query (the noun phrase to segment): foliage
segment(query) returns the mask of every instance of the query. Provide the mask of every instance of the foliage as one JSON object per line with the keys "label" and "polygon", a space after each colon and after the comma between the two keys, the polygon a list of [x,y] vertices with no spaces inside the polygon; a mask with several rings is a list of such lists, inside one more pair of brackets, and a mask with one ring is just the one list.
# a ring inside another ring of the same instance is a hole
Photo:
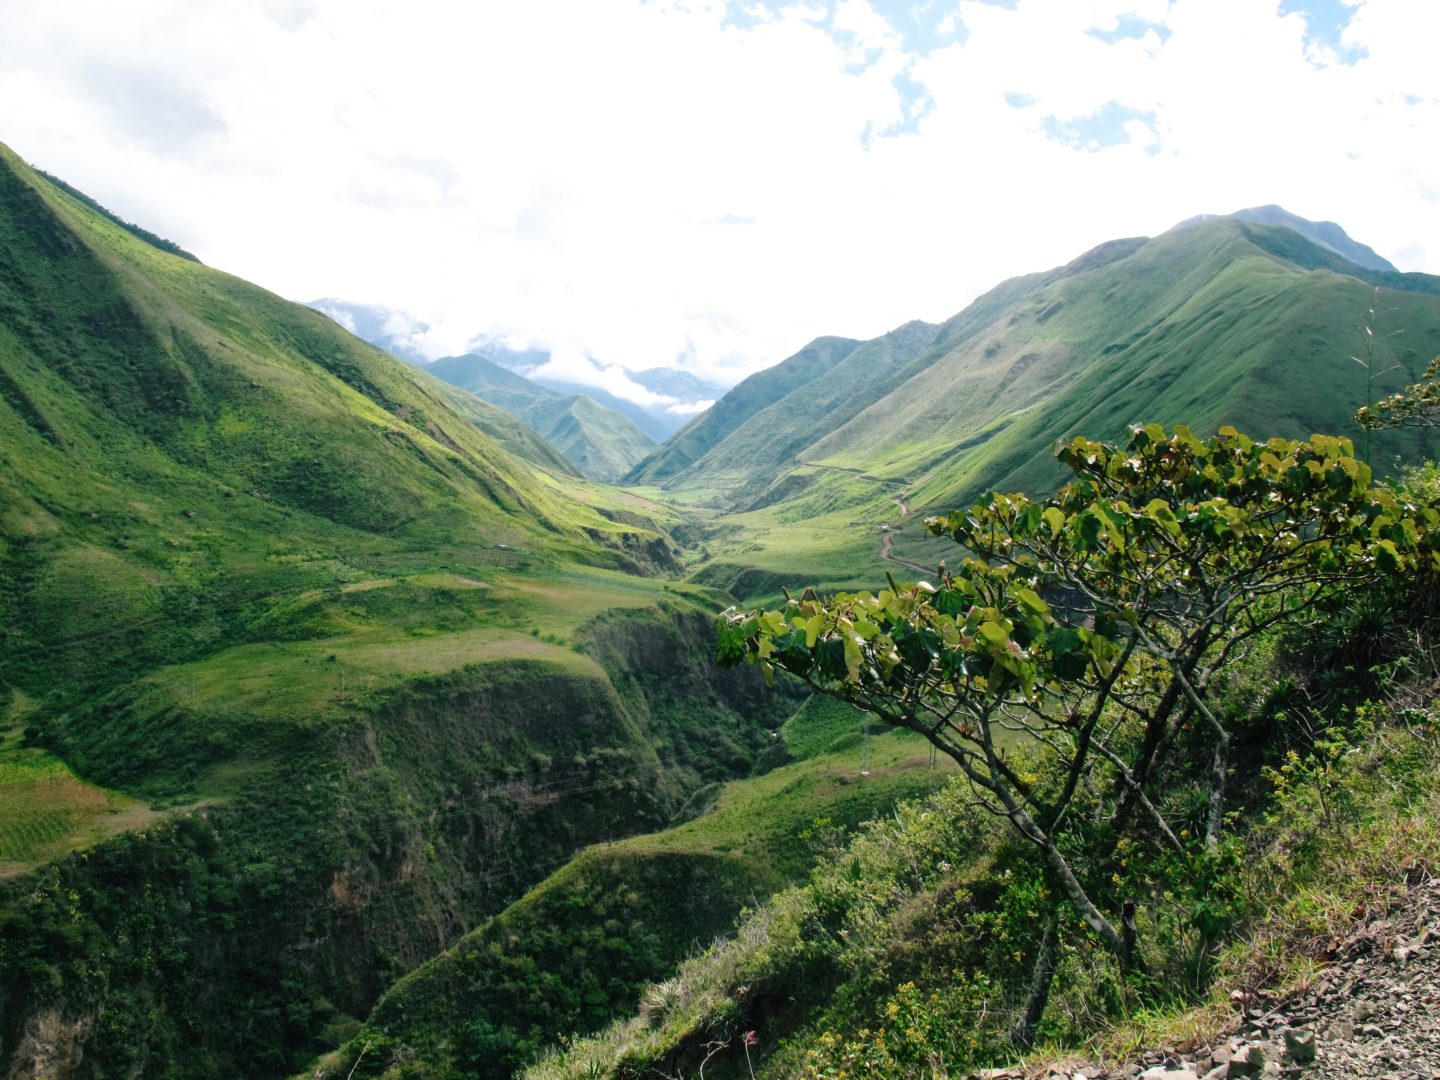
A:
{"label": "foliage", "polygon": [[[646,983],[666,977],[693,947],[729,930],[743,906],[807,876],[816,848],[806,835],[816,815],[825,815],[825,832],[837,834],[891,810],[897,801],[924,794],[945,782],[947,771],[928,769],[925,743],[902,732],[889,732],[873,746],[871,777],[858,778],[858,750],[854,745],[725,785],[717,803],[704,814],[673,829],[590,847],[493,919],[391,987],[377,1007],[371,1021],[418,1060],[478,1077],[506,1077],[563,1034],[593,1031],[632,1007]],[[352,1037],[348,1050],[353,1057],[370,1032]],[[380,1066],[372,1053],[363,1067]]]}
{"label": "foliage", "polygon": [[[1227,427],[1210,441],[1137,424],[1123,449],[1078,438],[1056,452],[1076,478],[1045,501],[996,493],[967,510],[927,521],[928,530],[948,535],[970,552],[938,582],[821,599],[808,592],[781,611],[727,612],[720,622],[719,657],[785,670],[928,738],[957,761],[982,803],[1039,850],[1055,888],[1126,966],[1133,964],[1134,930],[1123,923],[1134,900],[1103,875],[1123,834],[1180,857],[1191,850],[1182,823],[1161,803],[1154,780],[1167,755],[1183,764],[1187,749],[1206,804],[1198,822],[1207,859],[1221,847],[1232,733],[1213,696],[1217,675],[1250,641],[1270,627],[1304,618],[1333,597],[1414,568],[1435,566],[1440,514],[1376,488],[1347,440],[1325,437],[1257,443]],[[1018,729],[1037,747],[1044,764],[1033,774],[1007,759],[1000,736]]]}
{"label": "foliage", "polygon": [[[643,1015],[555,1053],[525,1073],[532,1080],[643,1075],[650,1069],[690,1076],[708,1048],[723,1043],[705,1075],[745,1077],[737,1039],[752,1029],[759,1037],[756,1077],[839,1074],[905,1077],[953,1076],[1012,1061],[1003,1034],[1024,990],[1022,972],[1046,894],[1038,860],[981,817],[959,786],[866,828],[817,868],[808,886],[776,896],[742,923],[733,942],[719,943],[649,994]],[[1289,756],[1280,750],[1273,771],[1253,778],[1254,802],[1217,852],[1199,851],[1197,861],[1148,859],[1123,848],[1121,870],[1149,882],[1157,897],[1140,929],[1163,958],[1186,953],[1184,938],[1219,932],[1218,963],[1199,986],[1177,962],[1151,968],[1154,985],[1141,994],[1118,979],[1113,959],[1082,938],[1066,946],[1034,1062],[1075,1055],[1110,1060],[1135,1048],[1209,1039],[1235,1016],[1229,994],[1307,977],[1359,917],[1397,902],[1410,882],[1440,866],[1440,746],[1434,713],[1367,708],[1358,715],[1340,713],[1328,730],[1333,746]],[[1261,668],[1278,672],[1287,658],[1265,649]]]}
{"label": "foliage", "polygon": [[1407,426],[1426,427],[1440,426],[1440,356],[1427,366],[1419,381],[1371,406],[1367,405],[1357,411],[1355,418],[1360,425],[1368,430]]}
{"label": "foliage", "polygon": [[[718,942],[681,966],[677,975],[647,996],[644,1016],[537,1064],[526,1075],[545,1077],[643,1074],[648,1063],[669,1062],[687,1075],[718,1045],[726,1047],[707,1068],[707,1075],[740,1055],[740,1039],[746,1031],[757,1031],[756,1068],[771,1075],[798,1075],[806,1066],[812,1026],[837,1032],[894,1027],[886,1006],[897,986],[911,980],[918,986],[961,978],[964,971],[991,970],[996,999],[1013,1000],[1019,975],[1013,959],[1034,910],[1024,899],[1032,894],[1034,876],[1024,869],[1028,853],[1010,848],[989,822],[965,812],[969,799],[961,785],[952,784],[931,798],[898,805],[893,813],[864,825],[835,853],[818,864],[806,884],[777,893],[744,917],[733,939]],[[913,949],[896,940],[896,929],[920,923],[930,932]],[[897,1004],[914,1015],[928,1010],[940,1024],[939,1006],[928,1005],[928,993]]]}

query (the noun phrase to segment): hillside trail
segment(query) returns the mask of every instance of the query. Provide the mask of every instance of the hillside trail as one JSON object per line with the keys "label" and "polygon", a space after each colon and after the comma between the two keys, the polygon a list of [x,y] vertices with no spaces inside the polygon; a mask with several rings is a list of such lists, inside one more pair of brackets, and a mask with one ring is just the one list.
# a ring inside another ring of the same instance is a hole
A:
{"label": "hillside trail", "polygon": [[1232,999],[1246,1014],[1210,1043],[1192,1048],[1171,1047],[1143,1052],[1116,1069],[1072,1061],[1056,1062],[1038,1069],[995,1069],[977,1075],[987,1080],[1034,1078],[1041,1080],[1261,1080],[1292,1077],[1307,1080],[1440,1080],[1440,878],[1427,875],[1414,883],[1399,904],[1373,913],[1327,951],[1330,961],[1306,987],[1285,999],[1264,989],[1253,993],[1234,992]]}
{"label": "hillside trail", "polygon": [[[880,560],[890,562],[922,574],[930,573],[932,568],[904,559],[893,554],[895,533],[898,527],[887,524],[881,526],[882,536],[878,556]],[[902,496],[891,499],[899,508],[902,521],[909,513],[909,506]]]}

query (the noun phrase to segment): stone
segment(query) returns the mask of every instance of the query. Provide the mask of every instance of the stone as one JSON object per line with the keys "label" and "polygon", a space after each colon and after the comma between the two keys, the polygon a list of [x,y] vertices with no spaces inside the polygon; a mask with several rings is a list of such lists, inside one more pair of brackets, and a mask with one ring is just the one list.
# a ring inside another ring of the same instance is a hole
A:
{"label": "stone", "polygon": [[1283,1035],[1286,1049],[1286,1056],[1293,1064],[1304,1065],[1312,1063],[1316,1057],[1316,1038],[1313,1030],[1305,1028],[1293,1028],[1285,1031]]}

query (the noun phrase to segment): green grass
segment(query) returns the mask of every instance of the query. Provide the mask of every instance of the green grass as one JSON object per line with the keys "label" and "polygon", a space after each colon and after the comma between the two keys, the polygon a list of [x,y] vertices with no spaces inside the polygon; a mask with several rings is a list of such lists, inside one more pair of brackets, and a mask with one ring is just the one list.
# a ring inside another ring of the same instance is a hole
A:
{"label": "green grass", "polygon": [[[1412,381],[1440,348],[1440,279],[1420,275],[1376,276],[1328,255],[1283,229],[1218,220],[1154,238],[1105,245],[1069,266],[1004,283],[939,328],[911,325],[868,343],[822,341],[742,384],[637,469],[630,479],[662,485],[669,497],[717,510],[700,529],[708,560],[690,564],[698,580],[729,589],[748,601],[774,598],[780,586],[873,587],[880,577],[874,529],[900,520],[893,498],[904,497],[913,512],[897,538],[894,556],[929,567],[952,551],[919,537],[918,518],[964,505],[988,488],[1041,492],[1064,480],[1051,448],[1076,434],[1118,441],[1134,421],[1186,424],[1203,435],[1226,423],[1259,437],[1338,433],[1362,441],[1351,415],[1367,401],[1366,373],[1351,357],[1366,359],[1377,372],[1372,398]],[[1368,446],[1372,462],[1383,475],[1397,458],[1412,463],[1440,452],[1434,432],[1413,430],[1377,435]],[[1360,329],[1382,286],[1374,356],[1367,357]]]}
{"label": "green grass", "polygon": [[41,751],[17,747],[11,740],[0,746],[0,880],[11,878],[45,860],[52,859],[125,829],[141,828],[157,816],[138,801],[80,780],[63,761]]}
{"label": "green grass", "polygon": [[[1116,439],[1136,420],[1187,424],[1202,432],[1228,422],[1254,434],[1305,437],[1315,431],[1358,434],[1350,416],[1364,399],[1364,374],[1350,358],[1361,346],[1361,322],[1374,297],[1369,281],[1288,262],[1253,243],[1251,227],[1219,222],[1154,239],[1123,259],[1040,283],[1001,319],[964,337],[888,397],[883,410],[872,410],[817,442],[806,459],[854,467],[908,482],[917,507],[940,506],[970,497],[987,486],[1038,488],[1060,475],[1048,455],[1052,442],[1075,434]],[[1382,366],[1401,365],[1385,378],[1406,383],[1440,347],[1435,297],[1422,292],[1386,293],[1386,319],[1402,336],[1389,339]],[[1432,449],[1430,441],[1412,434],[1376,448],[1382,463],[1398,452],[1414,458]]]}

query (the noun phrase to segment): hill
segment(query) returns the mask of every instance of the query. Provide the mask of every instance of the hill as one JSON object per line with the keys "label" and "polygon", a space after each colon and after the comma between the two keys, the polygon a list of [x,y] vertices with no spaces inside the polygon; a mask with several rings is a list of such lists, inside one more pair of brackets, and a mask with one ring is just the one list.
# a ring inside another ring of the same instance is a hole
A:
{"label": "hill", "polygon": [[1292,213],[1275,204],[1244,209],[1228,215],[1199,215],[1177,224],[1173,229],[1181,229],[1206,221],[1225,219],[1248,221],[1291,229],[1313,243],[1334,253],[1364,269],[1386,272],[1397,272],[1396,267],[1369,247],[1350,238],[1343,228],[1334,222],[1313,222]]}
{"label": "hill", "polygon": [[341,1051],[306,1069],[306,1076],[346,1070],[367,1043],[389,1055],[423,1061],[440,1076],[451,1068],[482,1080],[503,1080],[558,1038],[595,1029],[631,1010],[646,982],[665,978],[698,946],[730,931],[742,907],[805,879],[818,853],[861,823],[891,813],[899,803],[933,792],[951,775],[948,761],[935,762],[923,740],[909,733],[877,731],[847,705],[812,697],[783,726],[773,751],[788,764],[699,795],[708,805],[704,813],[669,830],[590,847],[489,922],[390,988],[367,1024]]}
{"label": "hill", "polygon": [[517,459],[468,419],[493,410],[350,335],[326,317],[154,245],[0,151],[0,721],[0,1060],[7,1075],[64,1073],[189,1076],[280,1075],[344,1040],[385,986],[509,903],[588,843],[665,826],[702,787],[752,772],[790,704],[712,663],[709,616],[723,598],[664,578],[675,569],[666,507]]}
{"label": "hill", "polygon": [[620,477],[655,446],[654,441],[628,417],[599,403],[587,394],[562,395],[475,353],[441,359],[430,364],[426,370],[437,377],[466,390],[516,416],[563,455],[573,467],[594,480],[609,481]]}
{"label": "hill", "polygon": [[[628,480],[659,485],[674,496],[725,507],[706,540],[711,557],[698,579],[748,596],[774,595],[782,584],[802,585],[793,569],[808,564],[823,584],[871,584],[882,567],[875,554],[882,528],[899,530],[885,549],[895,559],[932,567],[942,549],[919,540],[913,526],[922,513],[962,505],[987,488],[1043,490],[1059,478],[1049,447],[1077,433],[1115,439],[1135,420],[1186,424],[1201,432],[1223,424],[1290,437],[1330,430],[1364,438],[1351,419],[1356,408],[1414,379],[1440,348],[1440,278],[1364,269],[1289,229],[1242,220],[1208,220],[1155,238],[1111,241],[1060,268],[1007,281],[944,324],[922,345],[919,329],[900,328],[907,346],[895,352],[893,334],[871,342],[816,345],[741,384],[633,471]],[[1414,431],[1378,436],[1363,449],[1382,468],[1399,456],[1413,461],[1434,451],[1434,435]],[[1373,338],[1361,330],[1378,310]]]}

